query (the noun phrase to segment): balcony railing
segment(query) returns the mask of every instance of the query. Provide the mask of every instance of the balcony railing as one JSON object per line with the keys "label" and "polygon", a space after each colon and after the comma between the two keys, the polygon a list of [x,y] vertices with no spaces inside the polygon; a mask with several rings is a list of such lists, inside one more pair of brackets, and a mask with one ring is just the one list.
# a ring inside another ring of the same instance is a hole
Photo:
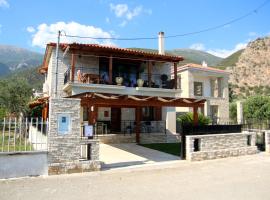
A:
{"label": "balcony railing", "polygon": [[[123,74],[122,79],[123,77],[123,82],[120,84],[127,87],[139,87],[138,83],[137,82],[138,79],[142,79],[143,83],[142,87],[161,88],[169,89],[173,89],[174,87],[174,79],[169,79],[171,78],[167,75],[163,74],[151,74],[151,82],[149,85],[148,77],[149,73],[141,73],[139,76],[135,74]],[[109,80],[108,73],[106,72],[99,72],[99,70],[95,68],[75,68],[74,76],[74,80],[72,80],[71,75],[71,68],[69,68],[64,74],[64,84],[66,84],[70,82],[80,83],[91,84],[103,84],[110,85]],[[116,76],[114,74],[112,82],[112,85],[117,85],[116,80],[115,81]]]}

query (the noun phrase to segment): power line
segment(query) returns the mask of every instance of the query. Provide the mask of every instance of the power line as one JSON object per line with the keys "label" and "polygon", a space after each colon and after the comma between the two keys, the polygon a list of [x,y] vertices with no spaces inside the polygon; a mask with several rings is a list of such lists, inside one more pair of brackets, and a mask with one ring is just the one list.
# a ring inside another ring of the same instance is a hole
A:
{"label": "power line", "polygon": [[[229,21],[222,24],[217,25],[212,27],[210,27],[196,31],[179,34],[164,36],[164,38],[172,38],[181,37],[185,36],[198,34],[215,30],[221,28],[225,27],[224,26],[232,24],[244,19],[250,16],[251,15],[256,14],[264,7],[270,2],[270,0],[266,0],[256,8],[241,16],[233,19]],[[102,40],[155,40],[159,38],[157,36],[153,37],[143,37],[125,38],[107,37],[98,37],[84,36],[72,35],[66,34],[64,31],[64,36],[71,38],[91,39]]]}

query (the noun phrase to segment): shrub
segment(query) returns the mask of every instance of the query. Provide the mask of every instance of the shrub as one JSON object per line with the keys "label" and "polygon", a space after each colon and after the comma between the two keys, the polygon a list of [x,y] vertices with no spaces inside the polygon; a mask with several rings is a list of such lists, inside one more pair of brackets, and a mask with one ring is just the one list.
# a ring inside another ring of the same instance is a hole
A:
{"label": "shrub", "polygon": [[[184,114],[177,117],[177,122],[179,122],[184,125],[193,125],[193,113],[191,112]],[[198,116],[198,125],[205,125],[209,124],[211,120],[210,119],[210,118],[203,115],[204,114],[199,113]]]}

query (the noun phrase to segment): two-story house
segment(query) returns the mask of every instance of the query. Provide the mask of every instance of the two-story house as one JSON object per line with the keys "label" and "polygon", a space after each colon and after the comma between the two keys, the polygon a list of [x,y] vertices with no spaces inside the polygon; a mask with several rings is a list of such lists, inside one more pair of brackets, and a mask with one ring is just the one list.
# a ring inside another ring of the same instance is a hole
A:
{"label": "two-story house", "polygon": [[[175,76],[177,76],[177,64],[184,59],[179,56],[166,55],[164,49],[163,33],[159,33],[159,53],[153,53],[136,50],[94,44],[60,43],[58,55],[57,52],[57,43],[48,43],[46,50],[43,65],[39,71],[45,75],[45,82],[43,86],[43,92],[48,97],[77,98],[81,99],[81,124],[93,124],[97,125],[97,134],[120,133],[131,133],[136,132],[138,141],[138,133],[149,132],[161,132],[168,131],[174,133],[176,132],[176,126],[175,107],[187,107],[194,108],[195,112],[204,105],[204,99],[185,96],[183,99],[178,78],[171,78],[171,66],[173,66]],[[44,110],[45,116],[48,112],[48,105]],[[187,87],[189,83],[181,83],[182,86]]]}
{"label": "two-story house", "polygon": [[[208,116],[212,119],[213,123],[224,123],[229,121],[229,102],[228,85],[229,73],[223,70],[218,69],[210,67],[209,68],[205,62],[203,62],[202,65],[192,63],[181,66],[178,67],[177,72],[178,77],[181,81],[181,86],[182,91],[181,95],[184,97],[195,98],[201,98],[206,100],[204,108],[199,111],[206,116]],[[179,114],[192,111],[189,108],[181,108],[177,107],[176,112]],[[171,76],[174,77],[174,75]]]}

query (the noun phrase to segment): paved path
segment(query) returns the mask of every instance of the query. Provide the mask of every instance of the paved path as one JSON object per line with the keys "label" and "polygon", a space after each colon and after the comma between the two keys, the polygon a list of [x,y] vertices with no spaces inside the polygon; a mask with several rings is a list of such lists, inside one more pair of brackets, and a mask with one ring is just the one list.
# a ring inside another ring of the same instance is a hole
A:
{"label": "paved path", "polygon": [[174,156],[170,154],[165,153],[158,151],[143,147],[134,143],[126,143],[122,144],[100,144],[100,159],[102,162],[102,168],[104,169],[108,169],[120,167],[126,167],[151,164],[161,163],[173,161],[179,161],[181,157]]}
{"label": "paved path", "polygon": [[25,199],[30,200],[55,200],[72,200],[76,199],[85,200],[101,200],[105,199],[112,200],[138,200],[142,199],[151,200],[180,199],[190,200],[270,200],[270,194],[269,184],[270,180],[270,154],[260,154],[258,155],[199,162],[194,162],[180,161],[176,163],[165,165],[146,166],[134,169],[122,169],[88,173],[45,177],[29,178],[0,181],[0,199],[3,200]]}

